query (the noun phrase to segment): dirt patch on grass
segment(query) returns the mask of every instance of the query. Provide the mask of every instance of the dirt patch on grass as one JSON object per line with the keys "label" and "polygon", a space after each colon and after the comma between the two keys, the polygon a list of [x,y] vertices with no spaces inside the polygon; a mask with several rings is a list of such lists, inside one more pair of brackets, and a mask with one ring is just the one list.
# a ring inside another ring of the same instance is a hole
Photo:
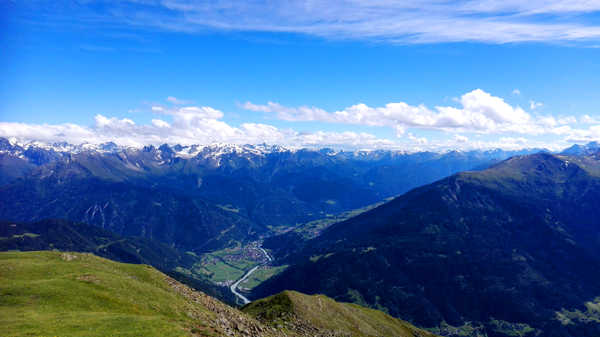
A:
{"label": "dirt patch on grass", "polygon": [[100,282],[100,281],[96,276],[89,274],[83,274],[85,275],[81,275],[76,278],[77,280],[90,283],[99,284]]}

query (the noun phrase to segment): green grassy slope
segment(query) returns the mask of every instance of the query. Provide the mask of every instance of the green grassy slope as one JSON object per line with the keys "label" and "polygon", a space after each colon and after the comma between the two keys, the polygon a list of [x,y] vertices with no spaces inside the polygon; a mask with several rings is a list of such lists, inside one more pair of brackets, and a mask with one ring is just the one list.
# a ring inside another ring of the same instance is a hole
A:
{"label": "green grassy slope", "polygon": [[55,219],[47,219],[31,223],[18,223],[0,220],[0,251],[28,251],[57,250],[71,252],[88,252],[114,261],[139,264],[148,264],[169,275],[210,295],[228,303],[235,303],[235,298],[227,287],[216,286],[200,273],[194,273],[193,265],[201,259],[194,254],[180,252],[171,247],[156,241],[138,237],[123,237],[96,226]]}
{"label": "green grassy slope", "polygon": [[12,253],[0,253],[0,271],[3,281],[0,285],[0,324],[3,336],[108,336],[112,335],[127,336],[150,335],[177,336],[186,336],[185,328],[191,328],[191,320],[185,315],[186,301],[169,290],[162,274],[145,265],[133,265],[117,263],[87,254],[44,252]]}
{"label": "green grassy slope", "polygon": [[262,328],[260,324],[238,311],[206,295],[193,291],[149,266],[118,263],[89,254],[42,251],[44,252],[0,252],[0,336],[225,336],[229,330],[232,336],[270,336],[260,332]]}
{"label": "green grassy slope", "polygon": [[27,336],[193,336],[264,337],[285,336],[289,337],[312,336],[367,336],[428,337],[432,335],[376,310],[363,308],[357,305],[338,303],[324,296],[309,296],[294,292],[286,292],[252,303],[244,308],[245,313],[228,306],[205,294],[197,292],[149,266],[119,263],[85,253],[73,253],[50,251],[35,251],[31,252],[0,252],[0,337]]}
{"label": "green grassy slope", "polygon": [[285,329],[292,333],[303,333],[311,335],[365,336],[429,337],[434,335],[426,331],[419,329],[404,321],[392,317],[378,310],[370,309],[354,304],[337,302],[323,295],[307,295],[293,291],[285,291],[276,295],[255,301],[245,306],[242,310],[265,323]]}

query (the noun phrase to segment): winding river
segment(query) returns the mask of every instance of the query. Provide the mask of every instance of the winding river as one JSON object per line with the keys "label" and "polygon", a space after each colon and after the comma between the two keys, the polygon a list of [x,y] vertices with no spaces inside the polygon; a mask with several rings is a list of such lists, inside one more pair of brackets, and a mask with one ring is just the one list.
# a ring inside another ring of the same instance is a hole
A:
{"label": "winding river", "polygon": [[237,287],[249,277],[260,267],[272,261],[272,259],[268,253],[260,246],[257,249],[261,251],[265,256],[267,258],[267,262],[262,263],[254,267],[248,271],[239,279],[230,286],[230,290],[235,296],[241,300],[243,305],[250,303],[250,302],[245,296],[238,292]]}

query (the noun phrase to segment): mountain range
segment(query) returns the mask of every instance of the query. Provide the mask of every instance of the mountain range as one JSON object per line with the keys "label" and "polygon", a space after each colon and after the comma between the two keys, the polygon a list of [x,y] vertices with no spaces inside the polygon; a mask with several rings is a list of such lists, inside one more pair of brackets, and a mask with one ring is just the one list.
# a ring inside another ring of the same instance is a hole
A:
{"label": "mountain range", "polygon": [[501,151],[485,151],[434,153],[409,153],[389,151],[361,151],[349,152],[328,150],[286,149],[278,146],[254,145],[169,146],[134,148],[120,147],[113,143],[94,145],[47,144],[37,143],[20,144],[0,138],[0,196],[4,201],[0,206],[0,219],[28,222],[51,218],[61,218],[95,225],[123,236],[140,236],[170,245],[182,251],[205,252],[228,246],[233,242],[255,240],[279,230],[286,230],[302,223],[373,204],[459,171],[486,167],[517,153]]}
{"label": "mountain range", "polygon": [[[194,268],[204,254],[251,243],[263,242],[270,265],[280,273],[250,289],[237,289],[256,301],[243,308],[255,328],[273,329],[292,335],[386,335],[412,331],[413,335],[504,337],[511,336],[599,336],[600,328],[600,222],[600,146],[595,143],[577,145],[555,154],[540,150],[403,153],[396,151],[345,151],[294,149],[263,145],[236,146],[232,145],[191,146],[167,145],[130,148],[110,143],[98,145],[19,143],[0,138],[0,220],[0,250],[54,250],[88,252],[123,262],[149,264],[191,286],[233,304],[229,289],[212,284]],[[399,323],[390,316],[403,319],[430,332]],[[326,294],[330,298],[303,294]],[[356,303],[358,307],[334,301]]]}

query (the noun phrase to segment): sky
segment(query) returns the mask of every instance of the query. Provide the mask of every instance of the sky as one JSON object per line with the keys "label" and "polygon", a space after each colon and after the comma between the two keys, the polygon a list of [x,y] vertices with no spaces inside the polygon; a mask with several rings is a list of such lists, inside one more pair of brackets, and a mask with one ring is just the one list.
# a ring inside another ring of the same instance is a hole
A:
{"label": "sky", "polygon": [[0,136],[21,142],[30,141],[84,143],[114,142],[132,147],[153,144],[267,143],[295,147],[330,147],[343,149],[458,150],[499,148],[510,149],[544,147],[552,150],[600,139],[600,1],[561,0],[493,1],[292,0],[288,1],[255,0],[241,1],[144,0],[0,1]]}

